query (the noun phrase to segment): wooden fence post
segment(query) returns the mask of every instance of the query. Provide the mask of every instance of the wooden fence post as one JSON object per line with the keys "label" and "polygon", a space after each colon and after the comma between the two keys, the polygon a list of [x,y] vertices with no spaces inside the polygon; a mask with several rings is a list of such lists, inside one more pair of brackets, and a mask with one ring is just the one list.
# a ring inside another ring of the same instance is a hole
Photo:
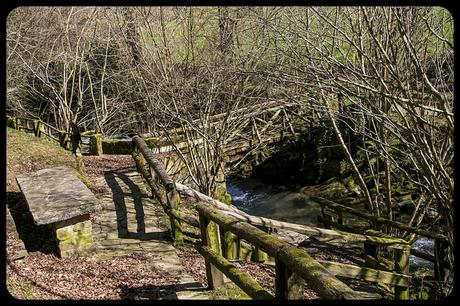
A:
{"label": "wooden fence post", "polygon": [[341,208],[337,208],[336,210],[337,216],[337,222],[339,225],[343,225],[344,221],[343,223],[343,210]]}
{"label": "wooden fence post", "polygon": [[320,219],[323,223],[325,229],[331,229],[331,223],[333,222],[332,218],[328,213],[327,215],[325,206],[322,206],[321,209],[322,216],[322,220]]}
{"label": "wooden fence post", "polygon": [[275,279],[275,286],[276,290],[275,295],[276,299],[283,300],[298,300],[303,298],[303,279],[296,274],[289,270],[283,262],[277,258],[275,260],[275,270],[276,274]]}
{"label": "wooden fence post", "polygon": [[90,155],[95,155],[99,156],[103,154],[102,145],[102,135],[100,134],[95,134],[88,137],[90,138],[89,145],[89,151]]}
{"label": "wooden fence post", "polygon": [[34,131],[34,135],[37,137],[41,137],[43,126],[42,122],[40,120],[34,119],[36,120],[33,120]]}
{"label": "wooden fence post", "polygon": [[[265,262],[268,258],[268,257],[267,253],[263,251],[259,248],[256,246],[254,249],[253,253],[252,251],[251,261],[256,262]],[[270,233],[270,228],[266,227],[257,227],[260,229],[268,233]]]}
{"label": "wooden fence post", "polygon": [[[409,264],[410,246],[400,246],[402,248],[394,249],[394,269],[396,273],[409,274]],[[395,295],[395,299],[402,300],[409,300],[409,287],[404,287],[395,285],[395,289],[394,291]]]}
{"label": "wooden fence post", "polygon": [[[217,224],[209,220],[204,216],[200,212],[199,216],[199,220],[201,233],[201,238],[204,244],[212,249],[216,253],[220,255],[222,254],[221,249],[220,241],[219,228]],[[205,262],[207,279],[209,289],[216,289],[222,286],[224,282],[223,274],[218,268],[211,264],[209,260],[205,258]]]}
{"label": "wooden fence post", "polygon": [[24,129],[22,129],[21,120],[19,118],[15,118],[15,128],[20,131]]}
{"label": "wooden fence post", "polygon": [[[170,216],[171,230],[171,234],[174,241],[174,246],[179,246],[184,244],[184,239],[180,220],[179,220],[172,216]],[[167,202],[170,209],[178,211],[179,210],[180,202],[180,197],[178,193],[175,188],[174,188],[166,192]]]}
{"label": "wooden fence post", "polygon": [[66,138],[67,134],[67,133],[63,131],[59,131],[58,134],[60,146],[66,149],[67,149],[67,143],[68,143]]}
{"label": "wooden fence post", "polygon": [[233,260],[238,258],[238,245],[237,247],[238,241],[238,237],[234,234],[228,231],[223,230],[223,238],[222,245],[223,257],[227,259],[228,260]]}

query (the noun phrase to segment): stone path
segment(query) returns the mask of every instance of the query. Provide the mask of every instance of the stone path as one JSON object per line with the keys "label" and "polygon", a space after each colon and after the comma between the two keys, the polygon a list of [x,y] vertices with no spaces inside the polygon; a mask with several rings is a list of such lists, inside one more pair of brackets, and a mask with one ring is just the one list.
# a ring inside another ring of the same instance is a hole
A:
{"label": "stone path", "polygon": [[101,200],[103,210],[95,214],[92,223],[96,257],[99,261],[110,257],[130,254],[134,252],[143,252],[150,257],[152,266],[157,269],[172,273],[176,272],[181,276],[179,282],[176,286],[177,290],[175,294],[166,297],[163,299],[209,299],[201,284],[197,282],[188,274],[184,271],[176,251],[169,236],[168,225],[168,219],[162,210],[161,206],[149,197],[149,192],[138,172],[126,172],[118,171],[105,173],[104,178],[107,185],[107,192]]}

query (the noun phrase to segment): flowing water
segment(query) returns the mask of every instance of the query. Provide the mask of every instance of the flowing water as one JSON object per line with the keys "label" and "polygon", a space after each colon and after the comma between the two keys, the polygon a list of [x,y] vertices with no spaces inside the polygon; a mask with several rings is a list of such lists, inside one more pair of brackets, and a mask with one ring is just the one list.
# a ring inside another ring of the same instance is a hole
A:
{"label": "flowing water", "polygon": [[268,185],[255,178],[248,178],[232,177],[227,180],[227,190],[232,197],[232,203],[242,210],[250,214],[258,216],[262,216],[278,220],[308,225],[320,226],[317,217],[321,211],[319,204],[310,200],[305,194],[288,189],[287,187]]}
{"label": "flowing water", "polygon": [[[252,178],[231,177],[227,179],[227,191],[232,197],[232,203],[242,210],[250,214],[274,219],[289,222],[319,227],[323,227],[322,223],[318,222],[317,218],[321,213],[321,209],[319,204],[310,200],[308,196],[285,187],[279,186],[268,185],[257,179]],[[432,239],[421,237],[411,246],[416,249],[433,254],[434,242]],[[410,263],[411,267],[424,267],[433,268],[433,263],[417,257],[410,255]]]}

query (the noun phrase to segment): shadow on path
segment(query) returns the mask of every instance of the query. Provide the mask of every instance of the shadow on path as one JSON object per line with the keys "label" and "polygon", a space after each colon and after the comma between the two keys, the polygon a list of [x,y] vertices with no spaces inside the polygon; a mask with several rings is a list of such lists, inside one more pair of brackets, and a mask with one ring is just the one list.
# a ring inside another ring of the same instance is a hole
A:
{"label": "shadow on path", "polygon": [[191,283],[179,284],[150,285],[146,285],[137,287],[130,287],[126,285],[121,285],[120,288],[121,290],[120,295],[121,299],[142,299],[140,300],[149,299],[157,299],[172,294],[182,291],[191,291],[202,292],[203,290],[202,285],[196,281]]}
{"label": "shadow on path", "polygon": [[[142,191],[127,175],[117,172],[108,172],[103,175],[112,192],[112,196],[116,211],[117,227],[119,238],[127,238],[143,240],[155,240],[170,241],[168,231],[162,231],[146,233],[145,218],[144,206],[142,199],[150,197]],[[130,232],[128,229],[128,215],[127,204],[131,206],[131,202],[134,206],[137,226],[137,232]],[[122,181],[129,189],[128,193],[121,187],[119,181]]]}
{"label": "shadow on path", "polygon": [[41,225],[39,226],[35,225],[33,218],[26,201],[21,192],[7,192],[6,199],[8,209],[9,209],[17,230],[19,237],[24,243],[27,252],[33,252],[38,251],[47,254],[52,254],[60,258],[60,253],[57,242],[55,230],[53,230],[49,225]]}

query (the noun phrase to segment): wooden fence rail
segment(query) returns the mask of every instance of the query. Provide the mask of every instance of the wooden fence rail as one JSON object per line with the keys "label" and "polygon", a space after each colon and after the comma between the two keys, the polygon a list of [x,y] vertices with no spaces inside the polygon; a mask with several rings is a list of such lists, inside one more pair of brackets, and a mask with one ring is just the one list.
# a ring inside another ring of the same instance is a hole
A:
{"label": "wooden fence rail", "polygon": [[[216,235],[220,233],[211,233],[208,225],[210,221],[214,221],[222,228],[231,232],[245,240],[262,249],[277,260],[277,273],[275,282],[276,288],[276,298],[284,299],[288,296],[294,295],[299,298],[298,294],[292,292],[296,286],[288,285],[289,279],[283,275],[287,272],[291,275],[295,273],[302,277],[313,290],[321,297],[327,299],[363,299],[372,297],[376,299],[376,296],[354,291],[345,284],[334,277],[320,264],[315,260],[305,251],[297,247],[291,245],[253,226],[234,217],[223,214],[220,210],[198,202],[196,207],[200,215],[200,221],[203,220],[200,224],[202,228],[202,235],[207,238],[202,238],[206,246],[210,247],[213,251],[212,253],[215,257],[219,256],[219,246],[214,244],[219,240],[212,237]],[[219,271],[211,274],[211,282],[214,282],[214,286],[222,285],[220,283]],[[280,287],[284,289],[280,291]]]}
{"label": "wooden fence rail", "polygon": [[[229,262],[225,234],[237,236],[237,241],[244,240],[255,246],[261,253],[266,253],[274,258],[276,274],[275,280],[276,292],[275,299],[296,299],[302,297],[299,283],[306,281],[322,298],[335,299],[353,299],[376,298],[376,296],[354,291],[333,276],[337,275],[388,284],[395,286],[395,299],[408,299],[410,280],[408,273],[408,243],[402,239],[383,237],[374,234],[362,235],[300,225],[249,215],[230,205],[225,204],[184,185],[173,181],[142,138],[136,135],[133,139],[133,156],[139,171],[150,187],[166,213],[170,217],[171,235],[177,245],[183,243],[184,235],[181,222],[184,222],[194,227],[199,226],[201,234],[201,243],[195,243],[195,247],[205,259],[208,283],[212,289],[223,285],[223,273],[254,299],[273,297],[253,280],[249,281],[248,276],[237,269]],[[268,233],[270,228],[284,228],[311,236],[326,236],[378,246],[385,246],[393,249],[395,254],[394,271],[384,271],[330,262],[321,263],[313,259],[306,251],[282,241]],[[179,194],[194,198],[197,202],[194,207],[198,213],[199,219],[181,210]]]}
{"label": "wooden fence rail", "polygon": [[[409,253],[434,263],[434,273],[436,278],[441,280],[444,276],[444,268],[451,268],[444,258],[445,257],[448,240],[446,236],[441,234],[428,231],[423,229],[412,227],[402,223],[373,215],[366,212],[355,209],[329,200],[321,197],[312,196],[311,199],[319,203],[322,207],[322,216],[321,220],[328,225],[334,225],[340,228],[343,224],[343,213],[345,212],[357,217],[376,223],[399,229],[406,232],[433,239],[435,244],[434,251],[434,255],[411,248]],[[325,212],[325,208],[329,208],[337,214],[337,218],[333,218]]]}
{"label": "wooden fence rail", "polygon": [[[252,139],[245,134],[240,132],[247,129],[254,130],[257,135],[257,143],[260,146],[269,143],[278,138],[276,135],[283,135],[282,127],[278,127],[277,131],[268,133],[260,136],[266,129],[272,125],[274,119],[282,112],[286,114],[285,109],[290,109],[297,106],[293,104],[284,103],[277,101],[270,101],[258,105],[254,105],[228,113],[215,114],[207,119],[210,120],[210,128],[216,128],[221,119],[236,120],[239,122],[233,122],[234,131],[229,138],[228,142],[237,144],[226,147],[226,153],[232,161],[236,155],[249,150],[256,142],[250,140],[255,139],[256,135],[252,135]],[[198,118],[192,122],[190,126],[177,128],[168,130],[166,135],[157,132],[156,137],[150,137],[144,140],[151,146],[157,146],[160,152],[169,152],[175,150],[187,149],[191,145],[190,132],[193,136],[193,145],[199,145],[204,142],[203,134],[200,130],[204,128]],[[34,133],[38,137],[44,135],[51,140],[57,142],[67,150],[71,150],[71,133],[62,131],[40,120],[18,117],[7,117],[8,126],[16,129]],[[89,146],[87,154],[91,155],[114,154],[121,154],[128,155],[132,153],[133,146],[131,140],[121,139],[104,139],[104,135],[100,134],[95,134],[94,131],[81,132],[81,136],[89,138]],[[272,112],[276,113],[267,121],[253,116],[267,116]],[[256,126],[254,117],[261,123],[261,131],[259,132]]]}
{"label": "wooden fence rail", "polygon": [[52,126],[47,123],[37,119],[33,119],[21,117],[7,117],[7,126],[22,131],[33,132],[36,137],[40,137],[44,136],[51,140],[59,143],[61,147],[65,148],[67,150],[71,150],[71,133],[66,132]]}

